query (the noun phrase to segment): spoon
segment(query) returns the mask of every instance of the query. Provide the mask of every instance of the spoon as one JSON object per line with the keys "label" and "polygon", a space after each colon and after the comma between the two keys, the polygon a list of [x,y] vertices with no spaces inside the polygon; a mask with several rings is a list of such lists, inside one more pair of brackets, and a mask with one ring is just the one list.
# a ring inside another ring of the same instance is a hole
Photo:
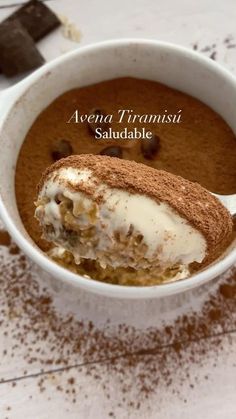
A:
{"label": "spoon", "polygon": [[236,215],[236,194],[227,195],[223,195],[217,194],[212,193],[215,197],[219,199],[221,202],[228,210],[233,217]]}

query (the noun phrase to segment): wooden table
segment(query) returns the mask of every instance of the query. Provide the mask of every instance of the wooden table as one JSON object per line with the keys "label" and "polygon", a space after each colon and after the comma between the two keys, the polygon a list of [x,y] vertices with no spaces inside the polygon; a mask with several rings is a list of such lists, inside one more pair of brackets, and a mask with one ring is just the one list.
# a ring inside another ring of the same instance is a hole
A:
{"label": "wooden table", "polygon": [[[117,406],[116,401],[117,387],[112,375],[105,378],[111,394],[110,401],[105,395],[101,384],[88,375],[88,366],[83,365],[83,359],[69,359],[66,367],[49,366],[42,371],[41,362],[30,365],[25,359],[26,349],[23,342],[15,350],[12,358],[13,334],[19,320],[19,328],[24,323],[26,314],[22,311],[15,318],[10,316],[0,329],[0,353],[5,353],[0,362],[0,418],[57,419],[62,418],[91,419],[115,417],[121,419],[131,418],[156,419],[192,419],[196,418],[215,419],[234,419],[236,415],[235,393],[236,389],[236,333],[230,329],[225,332],[220,359],[216,361],[214,355],[207,355],[203,365],[192,365],[189,376],[197,378],[194,387],[190,387],[187,381],[182,384],[177,394],[173,393],[171,386],[160,389],[152,395],[148,405],[143,404],[138,411],[124,405]],[[141,37],[164,40],[196,48],[205,54],[214,58],[234,73],[236,64],[236,49],[232,46],[236,41],[236,9],[235,0],[216,1],[204,0],[182,0],[178,2],[171,0],[160,2],[153,0],[120,1],[96,0],[49,0],[48,5],[58,13],[67,17],[81,32],[82,36],[79,44],[64,38],[59,29],[38,44],[46,59],[50,60],[70,50],[92,42],[121,37]],[[58,311],[72,312],[79,318],[88,317],[102,328],[108,318],[112,318],[111,326],[124,322],[143,328],[150,326],[160,326],[163,320],[173,321],[179,313],[188,312],[192,309],[199,310],[214,284],[181,297],[173,298],[162,301],[138,302],[127,303],[94,296],[68,289],[61,289],[45,274],[33,265],[32,270],[36,279],[40,284],[45,283]],[[15,9],[13,5],[22,2],[18,0],[0,0],[0,15],[2,19]],[[76,393],[76,402],[71,395],[58,391],[58,386],[66,388],[72,375],[75,381]],[[33,349],[44,348],[45,356],[48,356],[47,342],[41,341],[32,343]],[[6,88],[13,82],[0,77],[0,89]],[[45,391],[39,391],[39,377],[46,379]],[[104,362],[97,360],[96,364],[102,375]],[[5,308],[6,302],[1,296],[1,306]],[[0,255],[7,250],[0,247]],[[225,40],[229,37],[231,45]]]}

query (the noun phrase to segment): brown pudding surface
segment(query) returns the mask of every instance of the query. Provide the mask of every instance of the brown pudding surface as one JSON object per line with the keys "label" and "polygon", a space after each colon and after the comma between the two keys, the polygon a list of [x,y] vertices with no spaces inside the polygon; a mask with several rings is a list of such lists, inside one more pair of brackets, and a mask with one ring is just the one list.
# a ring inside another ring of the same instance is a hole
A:
{"label": "brown pudding surface", "polygon": [[[16,174],[16,194],[19,211],[26,229],[35,242],[44,250],[48,250],[48,245],[41,237],[41,232],[38,223],[34,217],[36,193],[36,188],[43,171],[54,162],[53,153],[55,145],[59,140],[67,140],[73,148],[73,154],[89,153],[97,154],[107,147],[113,145],[123,147],[123,158],[138,161],[158,169],[162,169],[199,183],[209,190],[217,193],[226,194],[236,193],[236,143],[234,133],[219,115],[198,100],[180,92],[156,82],[131,78],[121,78],[74,90],[65,93],[57,99],[39,115],[29,131],[22,146],[17,163]],[[139,128],[144,127],[158,136],[160,140],[160,147],[154,159],[150,161],[144,157],[141,150],[141,143],[149,140],[113,140],[95,139],[88,127],[87,122],[81,123],[66,123],[77,108],[81,114],[88,114],[93,108],[101,109],[107,114],[114,114],[114,120],[111,127],[115,131],[120,131],[126,127],[130,130],[136,126]],[[182,108],[181,123],[160,124],[131,124],[123,123],[119,124],[115,121],[118,109],[132,109],[135,114],[163,114],[166,109],[169,114],[175,114]]]}

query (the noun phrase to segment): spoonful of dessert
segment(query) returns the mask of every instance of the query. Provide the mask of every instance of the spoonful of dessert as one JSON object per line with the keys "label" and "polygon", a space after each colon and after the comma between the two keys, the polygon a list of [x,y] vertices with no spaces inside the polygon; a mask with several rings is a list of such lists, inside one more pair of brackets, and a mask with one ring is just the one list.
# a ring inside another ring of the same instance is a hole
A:
{"label": "spoonful of dessert", "polygon": [[224,250],[232,238],[233,225],[230,213],[220,200],[198,184],[166,172],[157,170],[143,164],[106,156],[85,155],[71,156],[60,160],[48,168],[43,175],[38,188],[38,197],[35,214],[41,226],[44,238],[70,252],[73,256],[76,264],[80,264],[82,259],[96,260],[102,267],[142,269],[161,273],[174,269],[179,279],[188,276],[192,265],[202,267],[216,259]]}

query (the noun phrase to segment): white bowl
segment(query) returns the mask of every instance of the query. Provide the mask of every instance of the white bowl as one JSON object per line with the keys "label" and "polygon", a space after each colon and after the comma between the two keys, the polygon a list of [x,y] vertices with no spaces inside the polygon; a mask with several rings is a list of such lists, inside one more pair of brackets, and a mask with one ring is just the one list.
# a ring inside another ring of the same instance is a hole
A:
{"label": "white bowl", "polygon": [[195,97],[208,105],[222,116],[235,132],[236,128],[235,110],[236,106],[236,79],[226,70],[211,60],[197,53],[182,47],[161,42],[135,39],[136,40],[123,40],[109,41],[84,47],[63,56],[45,65],[17,85],[5,91],[0,97],[0,113],[1,117],[0,130],[0,214],[7,228],[15,241],[30,258],[60,281],[66,282],[94,293],[117,298],[154,298],[178,293],[200,285],[216,277],[225,271],[236,262],[235,241],[220,259],[203,271],[181,281],[156,286],[140,287],[121,286],[103,283],[77,275],[61,267],[48,258],[35,244],[28,235],[22,223],[17,209],[14,184],[15,168],[18,154],[25,136],[38,114],[57,97],[69,89],[123,76],[130,76],[158,81]]}

